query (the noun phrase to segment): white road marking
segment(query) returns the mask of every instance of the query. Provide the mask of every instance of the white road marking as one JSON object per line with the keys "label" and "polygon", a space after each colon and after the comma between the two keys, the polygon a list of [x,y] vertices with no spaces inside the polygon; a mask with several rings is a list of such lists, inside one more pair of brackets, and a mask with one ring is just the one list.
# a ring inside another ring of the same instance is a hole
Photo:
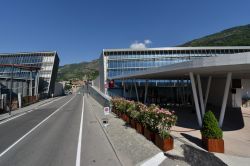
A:
{"label": "white road marking", "polygon": [[82,131],[83,121],[84,107],[84,95],[83,97],[82,110],[81,119],[79,133],[78,144],[77,151],[76,162],[76,166],[80,166],[81,158],[81,149],[82,135]]}
{"label": "white road marking", "polygon": [[31,133],[45,122],[51,117],[59,111],[62,109],[60,108],[62,108],[72,100],[76,97],[75,96],[73,97],[68,101],[60,107],[46,118],[37,125],[24,135],[15,142],[0,154],[0,158],[1,157],[11,149],[17,144],[21,141]]}
{"label": "white road marking", "polygon": [[7,119],[2,121],[1,123],[0,121],[0,125],[5,123],[9,121],[17,118],[22,116],[35,110],[41,107],[45,106],[54,102],[55,101],[59,101],[57,100],[65,98],[64,96],[63,98],[59,98],[55,100],[49,102],[36,107],[35,109],[27,111],[24,112],[19,114],[19,115],[11,117],[12,118],[7,118]]}
{"label": "white road marking", "polygon": [[[9,118],[8,119],[1,122],[0,121],[0,125],[9,121],[15,119],[28,113],[29,112],[25,112],[21,114],[20,115]],[[33,110],[30,110],[31,113]]]}
{"label": "white road marking", "polygon": [[139,166],[157,166],[161,164],[167,157],[165,156],[163,152],[161,152],[157,154]]}

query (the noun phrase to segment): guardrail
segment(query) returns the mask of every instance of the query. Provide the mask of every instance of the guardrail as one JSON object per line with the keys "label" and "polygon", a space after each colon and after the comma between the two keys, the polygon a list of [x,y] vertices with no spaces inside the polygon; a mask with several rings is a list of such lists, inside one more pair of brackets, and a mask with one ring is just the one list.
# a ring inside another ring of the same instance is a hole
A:
{"label": "guardrail", "polygon": [[102,93],[100,90],[93,86],[89,86],[89,92],[92,97],[104,107],[110,107],[110,103],[111,97],[108,96]]}

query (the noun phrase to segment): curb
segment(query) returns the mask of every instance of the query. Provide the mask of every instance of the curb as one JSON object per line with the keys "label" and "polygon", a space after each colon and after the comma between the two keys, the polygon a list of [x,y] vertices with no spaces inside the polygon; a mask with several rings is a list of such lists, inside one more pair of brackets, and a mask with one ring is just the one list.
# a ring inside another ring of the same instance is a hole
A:
{"label": "curb", "polygon": [[[20,112],[18,112],[14,114],[9,115],[7,112],[6,114],[8,114],[7,116],[1,119],[0,118],[0,122],[4,121],[13,117],[21,115],[26,113],[34,109],[35,108],[31,109],[33,108]],[[58,99],[59,98],[56,98],[50,101],[45,101],[45,102],[40,104],[36,103],[33,104],[39,104],[35,107],[39,107],[44,105],[48,103]],[[30,106],[34,105],[32,104],[30,105],[28,106]],[[40,101],[41,102],[44,100]],[[23,108],[25,108],[24,106]]]}
{"label": "curb", "polygon": [[99,124],[106,137],[112,148],[121,166],[123,166],[124,165],[118,154],[117,150],[116,150],[114,145],[110,138],[111,137],[109,137],[107,132],[102,124],[100,119],[93,110],[93,107],[90,103],[91,111],[93,113]]}

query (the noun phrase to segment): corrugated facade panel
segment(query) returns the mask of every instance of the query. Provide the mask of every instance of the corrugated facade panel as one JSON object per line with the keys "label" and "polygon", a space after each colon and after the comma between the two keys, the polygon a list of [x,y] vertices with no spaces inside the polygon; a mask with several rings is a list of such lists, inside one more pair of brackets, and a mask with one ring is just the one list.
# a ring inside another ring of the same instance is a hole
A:
{"label": "corrugated facade panel", "polygon": [[[39,72],[39,93],[44,93],[49,94],[53,93],[55,81],[56,80],[57,72],[59,64],[59,60],[58,56],[56,52],[33,52],[31,53],[26,53],[4,54],[0,54],[0,64],[20,64],[29,66],[40,67],[41,69]],[[16,83],[12,84],[17,86],[22,85],[23,85],[24,80],[28,80],[30,76],[30,72],[26,70],[21,70],[17,68],[14,68],[13,73],[13,75],[14,79],[18,79],[23,81],[17,81],[17,84]],[[12,67],[0,67],[0,78],[5,79],[6,79],[10,78],[12,69],[10,68]],[[33,79],[35,79],[36,74],[35,71],[32,75]],[[15,90],[15,86],[13,86],[13,90]]]}

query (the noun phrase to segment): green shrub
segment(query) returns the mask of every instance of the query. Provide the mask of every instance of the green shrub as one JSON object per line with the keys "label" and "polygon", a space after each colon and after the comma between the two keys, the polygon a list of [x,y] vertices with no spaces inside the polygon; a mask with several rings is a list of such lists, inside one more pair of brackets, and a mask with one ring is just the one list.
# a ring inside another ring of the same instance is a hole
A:
{"label": "green shrub", "polygon": [[134,101],[127,101],[127,107],[126,114],[130,117],[131,117],[131,113],[136,110],[136,106]]}
{"label": "green shrub", "polygon": [[207,111],[209,112],[206,112],[204,116],[203,123],[201,131],[201,135],[206,138],[217,139],[221,139],[223,136],[222,130],[219,128],[217,120],[214,115],[211,111]]}

